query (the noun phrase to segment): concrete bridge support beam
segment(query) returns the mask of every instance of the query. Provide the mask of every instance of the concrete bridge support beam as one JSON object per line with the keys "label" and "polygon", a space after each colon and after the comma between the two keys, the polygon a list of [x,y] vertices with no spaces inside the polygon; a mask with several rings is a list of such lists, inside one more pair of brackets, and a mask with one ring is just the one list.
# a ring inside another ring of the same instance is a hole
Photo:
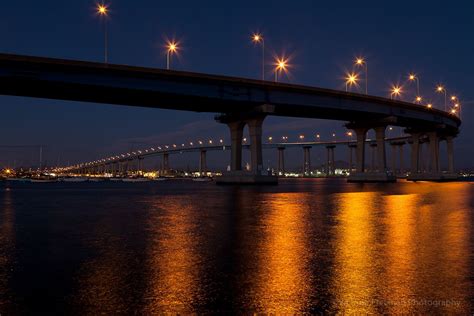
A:
{"label": "concrete bridge support beam", "polygon": [[328,145],[327,147],[326,145],[327,153],[327,159],[326,172],[327,176],[331,176],[335,175],[335,170],[334,151],[335,145]]}
{"label": "concrete bridge support beam", "polygon": [[309,176],[311,172],[311,161],[310,152],[311,146],[303,146],[303,151],[304,155],[303,164],[303,175],[305,176]]}
{"label": "concrete bridge support beam", "polygon": [[279,147],[277,148],[278,152],[278,174],[280,175],[284,175],[285,171],[285,162],[284,155],[285,147]]}
{"label": "concrete bridge support beam", "polygon": [[242,149],[243,131],[245,124],[242,122],[233,122],[228,124],[227,124],[230,130],[231,136],[231,171],[242,171]]}
{"label": "concrete bridge support beam", "polygon": [[251,143],[250,145],[251,157],[251,169],[252,173],[257,175],[261,175],[263,170],[263,163],[262,140],[262,127],[264,118],[256,118],[248,121],[249,131]]}
{"label": "concrete bridge support beam", "polygon": [[430,132],[429,134],[428,132],[429,141],[430,159],[429,172],[432,173],[438,173],[440,172],[439,159],[439,140],[438,136],[436,132]]}
{"label": "concrete bridge support beam", "polygon": [[376,137],[377,149],[377,171],[385,173],[387,171],[386,160],[385,138],[385,134],[386,126],[380,126],[375,128]]}
{"label": "concrete bridge support beam", "polygon": [[402,176],[404,173],[404,164],[403,147],[405,145],[401,144],[399,146],[399,160],[400,165],[399,172]]}
{"label": "concrete bridge support beam", "polygon": [[206,150],[201,150],[200,153],[199,170],[200,176],[204,176],[207,172],[206,154]]}
{"label": "concrete bridge support beam", "polygon": [[356,166],[356,172],[359,173],[364,173],[365,171],[365,143],[367,131],[368,131],[367,128],[356,128],[354,130],[356,134],[357,141],[356,154],[357,165]]}
{"label": "concrete bridge support beam", "polygon": [[[262,127],[265,115],[249,113],[246,117],[237,117],[221,116],[217,121],[227,124],[231,133],[231,171],[224,174],[215,181],[220,184],[277,184],[278,178],[275,176],[263,174],[262,130]],[[248,124],[250,137],[251,168],[250,172],[242,170],[242,151],[243,129],[246,124]]]}
{"label": "concrete bridge support beam", "polygon": [[451,136],[447,136],[449,137],[446,137],[447,148],[448,162],[448,173],[453,174],[454,174],[454,150],[453,137]]}
{"label": "concrete bridge support beam", "polygon": [[168,174],[169,168],[169,153],[164,152],[162,158],[162,169],[161,167],[162,174]]}
{"label": "concrete bridge support beam", "polygon": [[412,133],[412,142],[411,147],[412,145],[411,152],[411,174],[415,174],[419,173],[419,159],[420,155],[419,153],[420,143],[419,139],[420,135],[420,133]]}

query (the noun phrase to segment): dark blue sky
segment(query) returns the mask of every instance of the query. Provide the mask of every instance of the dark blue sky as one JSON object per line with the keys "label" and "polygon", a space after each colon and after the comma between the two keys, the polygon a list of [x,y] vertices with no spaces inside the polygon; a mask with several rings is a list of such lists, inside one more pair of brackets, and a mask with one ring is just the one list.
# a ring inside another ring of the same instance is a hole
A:
{"label": "dark blue sky", "polygon": [[[446,84],[447,90],[460,96],[463,104],[463,125],[461,135],[456,143],[457,163],[459,167],[474,167],[470,158],[474,153],[471,143],[474,97],[472,77],[474,72],[474,5],[469,1],[250,1],[135,1],[116,0],[108,2],[111,12],[109,21],[110,63],[158,67],[165,67],[164,38],[174,37],[182,42],[181,58],[173,63],[173,69],[257,78],[260,70],[260,50],[250,43],[250,33],[261,30],[265,36],[269,63],[271,54],[285,52],[292,56],[291,82],[314,86],[343,89],[342,77],[345,69],[350,69],[355,55],[365,55],[369,64],[369,93],[386,96],[391,83],[404,82],[408,71],[419,73],[422,94],[440,107],[443,100],[433,92],[437,82]],[[158,144],[213,138],[228,138],[226,129],[213,121],[213,115],[106,105],[9,97],[0,97],[2,116],[0,145],[19,145],[44,144],[47,162],[76,162],[143,146],[134,142]],[[95,1],[26,0],[22,1],[3,1],[0,5],[0,52],[85,60],[103,61],[103,36],[101,24],[94,13]],[[328,140],[331,133],[343,134],[342,122],[270,118],[264,123],[265,136],[280,137],[285,134],[295,139],[301,132],[309,137],[319,133]],[[0,164],[26,164],[35,159],[31,149],[15,150],[0,148]],[[414,86],[407,86],[407,98],[411,98]]]}

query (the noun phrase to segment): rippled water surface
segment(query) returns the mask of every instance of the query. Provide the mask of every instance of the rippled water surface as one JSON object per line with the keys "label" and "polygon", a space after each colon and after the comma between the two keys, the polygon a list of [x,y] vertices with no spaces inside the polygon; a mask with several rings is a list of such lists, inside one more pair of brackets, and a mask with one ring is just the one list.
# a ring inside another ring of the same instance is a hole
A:
{"label": "rippled water surface", "polygon": [[77,314],[132,314],[208,312],[343,313],[473,313],[474,295],[474,212],[474,186],[470,183],[404,183],[381,185],[357,185],[334,179],[320,180],[282,180],[278,186],[260,187],[236,187],[186,181],[139,183],[0,184],[0,314],[72,313]]}

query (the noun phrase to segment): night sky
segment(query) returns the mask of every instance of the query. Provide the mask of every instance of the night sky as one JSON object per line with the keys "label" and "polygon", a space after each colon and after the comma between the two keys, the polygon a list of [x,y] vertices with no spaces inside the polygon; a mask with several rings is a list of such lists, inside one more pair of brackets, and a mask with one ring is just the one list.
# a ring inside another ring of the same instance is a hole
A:
{"label": "night sky", "polygon": [[[457,167],[474,167],[471,158],[474,152],[471,142],[474,99],[473,83],[474,65],[474,4],[470,1],[295,1],[167,1],[145,0],[137,1],[116,0],[109,2],[109,63],[165,68],[164,44],[167,37],[180,40],[182,50],[179,59],[173,61],[173,69],[259,79],[261,50],[250,41],[251,32],[261,31],[265,37],[268,63],[272,64],[272,53],[291,55],[291,76],[283,81],[307,85],[344,90],[343,78],[345,70],[352,69],[353,57],[364,56],[369,63],[369,93],[386,97],[391,83],[404,83],[409,72],[414,71],[420,78],[421,94],[441,108],[444,98],[434,92],[437,82],[446,85],[448,92],[459,96],[463,107],[463,123],[460,136],[455,142]],[[73,163],[158,144],[168,144],[210,139],[229,138],[227,129],[213,121],[214,114],[202,114],[155,109],[1,96],[0,103],[2,108],[0,145],[45,145],[45,162],[52,164]],[[0,52],[93,61],[103,61],[103,27],[95,13],[95,1],[53,0],[27,1],[2,1],[0,5]],[[343,122],[284,118],[268,118],[264,125],[264,135],[276,138],[286,134],[291,142],[303,133],[309,141],[318,133],[327,140],[334,131],[339,139],[344,139]],[[36,149],[0,149],[0,166],[35,164],[37,159]],[[302,154],[298,150],[287,160],[288,166],[300,164]],[[215,154],[210,160],[226,165],[227,154]],[[405,100],[413,99],[414,85],[405,85]],[[265,161],[276,159],[276,153],[265,152]],[[316,165],[322,151],[312,154]],[[338,159],[347,159],[341,148]],[[266,76],[271,79],[271,65]],[[181,159],[180,164],[185,164],[187,159]]]}

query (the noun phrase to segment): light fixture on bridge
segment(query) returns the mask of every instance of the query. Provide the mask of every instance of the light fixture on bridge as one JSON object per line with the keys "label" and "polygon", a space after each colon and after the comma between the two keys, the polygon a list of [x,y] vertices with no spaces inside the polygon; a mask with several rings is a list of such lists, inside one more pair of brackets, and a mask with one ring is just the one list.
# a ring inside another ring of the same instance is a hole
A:
{"label": "light fixture on bridge", "polygon": [[282,72],[286,73],[289,66],[288,63],[288,59],[284,57],[279,57],[275,58],[275,64],[274,62],[275,70],[274,68],[275,74],[275,82],[278,82],[278,77]]}
{"label": "light fixture on bridge", "polygon": [[167,55],[166,53],[167,59],[167,70],[171,69],[170,68],[171,58],[173,54],[177,54],[177,53],[179,49],[179,43],[173,40],[169,41],[168,41],[166,45],[167,51]]}
{"label": "light fixture on bridge", "polygon": [[269,136],[271,137],[268,137],[268,141],[271,142],[272,142],[273,138],[274,137]]}
{"label": "light fixture on bridge", "polygon": [[420,91],[419,78],[415,73],[410,73],[408,77],[408,80],[416,83],[416,97],[417,102],[422,102],[421,101],[421,96],[419,101],[417,99],[418,99],[420,95]]}
{"label": "light fixture on bridge", "polygon": [[415,102],[419,104],[421,104],[422,100],[422,97],[421,96],[417,96],[415,99]]}
{"label": "light fixture on bridge", "polygon": [[213,141],[211,140],[209,140],[209,144],[213,144]]}
{"label": "light fixture on bridge", "polygon": [[317,141],[318,140],[320,140],[320,134],[316,134]]}
{"label": "light fixture on bridge", "polygon": [[97,4],[96,9],[97,14],[103,19],[104,23],[104,62],[107,63],[108,61],[108,35],[107,24],[108,10],[108,6],[103,3],[101,4]]}
{"label": "light fixture on bridge", "polygon": [[444,93],[445,102],[444,103],[444,110],[447,111],[447,90],[443,85],[439,84],[436,88],[436,92],[440,93]]}
{"label": "light fixture on bridge", "polygon": [[219,141],[222,145],[223,143],[223,139],[220,139]]}
{"label": "light fixture on bridge", "polygon": [[390,95],[392,100],[395,99],[400,96],[403,92],[403,88],[401,86],[397,85],[393,85],[391,89],[391,93]]}
{"label": "light fixture on bridge", "polygon": [[428,108],[432,108],[434,106],[430,103],[428,103],[427,106]]}
{"label": "light fixture on bridge", "polygon": [[365,58],[359,57],[357,57],[354,62],[355,65],[361,67],[365,66],[365,93],[368,94],[368,64]]}
{"label": "light fixture on bridge", "polygon": [[263,35],[260,33],[256,33],[252,34],[252,41],[256,44],[260,44],[261,42],[262,48],[262,80],[265,80],[265,43]]}
{"label": "light fixture on bridge", "polygon": [[299,139],[303,141],[305,137],[304,135],[299,135]]}
{"label": "light fixture on bridge", "polygon": [[347,73],[345,79],[345,88],[347,93],[350,90],[347,88],[354,86],[352,85],[358,86],[359,76],[359,75],[353,72],[351,73]]}

